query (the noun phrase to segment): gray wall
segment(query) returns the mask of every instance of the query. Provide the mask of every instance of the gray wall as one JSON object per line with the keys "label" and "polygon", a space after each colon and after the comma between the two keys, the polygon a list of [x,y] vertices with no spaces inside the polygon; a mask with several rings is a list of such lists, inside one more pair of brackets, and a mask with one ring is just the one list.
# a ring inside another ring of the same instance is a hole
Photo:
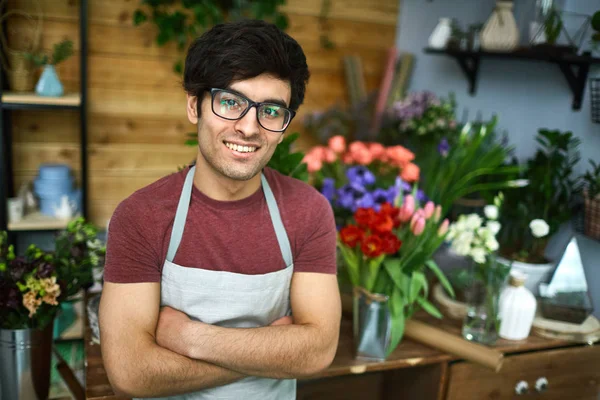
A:
{"label": "gray wall", "polygon": [[[516,146],[516,155],[522,159],[531,156],[535,150],[534,138],[539,128],[570,130],[582,140],[581,153],[582,160],[578,167],[579,173],[588,168],[588,159],[600,160],[600,124],[593,124],[591,120],[589,86],[586,90],[584,102],[580,111],[571,110],[572,95],[566,81],[557,66],[540,62],[488,59],[481,61],[477,95],[473,97],[468,94],[468,84],[456,61],[448,57],[423,53],[430,34],[441,16],[456,18],[464,26],[475,23],[485,23],[492,10],[496,0],[401,0],[396,44],[399,50],[412,53],[416,56],[409,91],[430,90],[440,96],[447,96],[451,91],[456,95],[459,118],[466,109],[470,118],[475,118],[479,111],[484,119],[494,114],[499,115],[499,130],[507,132],[511,144]],[[576,235],[579,242],[596,316],[600,318],[600,242],[592,240],[582,235]],[[515,18],[521,29],[522,44],[527,42],[527,25],[534,7],[534,0],[518,0],[515,9]],[[600,0],[563,0],[564,9],[590,15],[600,8]],[[574,233],[569,226],[565,226],[554,239],[555,246],[548,246],[557,249],[563,248]],[[600,76],[600,69],[594,68],[590,74]]]}
{"label": "gray wall", "polygon": [[[593,124],[591,120],[589,87],[586,88],[584,102],[580,111],[571,110],[572,96],[566,80],[556,65],[541,62],[489,59],[481,61],[477,92],[474,97],[469,95],[467,81],[455,60],[441,55],[430,55],[423,52],[430,34],[441,17],[454,17],[465,26],[474,23],[484,23],[492,12],[495,0],[400,0],[401,7],[396,42],[399,50],[413,53],[416,57],[409,90],[430,90],[441,96],[446,96],[452,91],[457,97],[459,118],[465,108],[473,120],[479,111],[484,119],[495,113],[499,118],[499,129],[508,133],[512,145],[516,146],[516,155],[522,159],[531,155],[535,150],[534,137],[539,128],[570,130],[582,140],[581,152],[582,160],[577,168],[580,172],[588,168],[588,159],[600,160],[600,124]],[[522,30],[522,42],[526,43],[526,26],[533,10],[534,0],[516,0],[515,17]],[[600,8],[600,0],[565,0],[565,9],[591,15]],[[597,67],[591,73],[600,76],[600,71]]]}

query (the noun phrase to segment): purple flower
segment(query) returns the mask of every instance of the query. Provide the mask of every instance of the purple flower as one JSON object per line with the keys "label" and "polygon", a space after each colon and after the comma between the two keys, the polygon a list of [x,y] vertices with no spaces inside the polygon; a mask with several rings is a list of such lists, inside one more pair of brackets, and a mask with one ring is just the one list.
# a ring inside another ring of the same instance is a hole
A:
{"label": "purple flower", "polygon": [[11,286],[7,281],[0,281],[0,308],[18,309],[20,302],[20,297],[19,292],[15,286]]}
{"label": "purple flower", "polygon": [[43,261],[38,265],[37,274],[37,276],[42,279],[50,277],[54,271],[54,265],[50,263]]}
{"label": "purple flower", "polygon": [[351,211],[354,212],[359,208],[368,208],[373,207],[375,206],[374,199],[373,195],[372,194],[367,192],[368,193],[364,193],[362,197],[356,200]]}
{"label": "purple flower", "polygon": [[369,185],[375,183],[375,177],[366,167],[362,166],[349,167],[345,174],[351,183],[357,183],[363,186]]}
{"label": "purple flower", "polygon": [[335,180],[332,178],[325,178],[323,181],[323,185],[321,191],[321,193],[330,201],[328,202],[332,202],[334,197],[335,191]]}
{"label": "purple flower", "polygon": [[443,158],[447,157],[450,147],[447,139],[444,137],[440,142],[438,146],[438,151]]}
{"label": "purple flower", "polygon": [[422,189],[418,189],[417,191],[416,198],[418,201],[418,202],[422,204],[423,204],[430,200],[429,199]]}
{"label": "purple flower", "polygon": [[397,190],[395,186],[392,186],[386,190],[379,188],[372,193],[372,197],[375,204],[376,211],[379,211],[381,205],[387,202],[388,203],[393,204],[395,198],[397,194]]}
{"label": "purple flower", "polygon": [[338,189],[337,194],[337,198],[336,205],[345,209],[353,211],[355,210],[355,204],[358,200],[362,198],[366,191],[364,187],[357,183],[350,183]]}
{"label": "purple flower", "polygon": [[16,282],[22,279],[27,272],[29,272],[30,266],[24,258],[19,256],[14,259],[9,265],[9,273],[12,280]]}

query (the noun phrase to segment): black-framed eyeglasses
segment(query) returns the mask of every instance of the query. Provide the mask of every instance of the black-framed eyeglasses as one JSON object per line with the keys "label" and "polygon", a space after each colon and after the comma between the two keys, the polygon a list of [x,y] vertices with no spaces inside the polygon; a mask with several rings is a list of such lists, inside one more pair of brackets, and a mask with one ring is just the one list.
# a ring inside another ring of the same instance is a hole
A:
{"label": "black-framed eyeglasses", "polygon": [[221,118],[229,120],[238,120],[244,117],[252,107],[256,108],[258,122],[264,129],[275,132],[283,132],[289,125],[296,112],[279,104],[268,102],[255,102],[238,93],[223,89],[213,88],[210,89],[212,101],[211,101],[213,113]]}

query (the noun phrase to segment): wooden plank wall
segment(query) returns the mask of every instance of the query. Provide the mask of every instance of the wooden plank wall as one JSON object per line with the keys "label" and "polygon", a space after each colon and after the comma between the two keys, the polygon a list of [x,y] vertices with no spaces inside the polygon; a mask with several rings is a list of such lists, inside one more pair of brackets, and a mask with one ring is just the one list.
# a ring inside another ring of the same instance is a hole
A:
{"label": "wooden plank wall", "polygon": [[[154,44],[155,30],[149,23],[135,28],[131,22],[133,12],[140,5],[140,0],[89,0],[88,84],[89,102],[88,124],[89,146],[90,220],[104,227],[117,204],[134,191],[172,172],[195,157],[196,149],[184,146],[185,134],[195,129],[187,120],[185,112],[185,96],[180,84],[180,77],[171,71],[178,54],[172,45],[160,48]],[[298,40],[306,52],[312,76],[308,88],[305,101],[290,131],[302,131],[301,123],[306,112],[323,109],[340,102],[345,103],[346,95],[342,57],[346,54],[358,54],[362,60],[368,90],[375,90],[378,86],[384,69],[387,49],[395,44],[396,26],[399,9],[399,0],[332,0],[329,17],[330,39],[337,45],[333,51],[321,48],[319,17],[323,0],[288,0],[285,10],[290,20],[289,34]],[[14,162],[16,185],[35,177],[40,162],[65,162],[71,164],[75,172],[79,174],[78,113],[69,111],[14,112],[13,124],[14,142]],[[76,55],[59,66],[58,71],[67,91],[79,91],[79,45],[78,22],[79,2],[74,0],[9,0],[7,9],[20,9],[38,16],[36,4],[41,4],[43,16],[41,42],[42,48],[49,49],[55,43],[68,37],[74,41]],[[8,21],[8,36],[12,47],[31,38],[32,26],[27,20],[16,17]],[[304,148],[315,142],[313,138],[303,137],[299,145]]]}

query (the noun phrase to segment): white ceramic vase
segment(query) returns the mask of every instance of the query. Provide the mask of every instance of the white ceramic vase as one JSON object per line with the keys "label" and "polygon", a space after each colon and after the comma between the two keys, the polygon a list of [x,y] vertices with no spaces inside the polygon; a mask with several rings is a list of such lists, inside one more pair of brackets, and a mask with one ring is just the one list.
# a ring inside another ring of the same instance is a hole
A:
{"label": "white ceramic vase", "polygon": [[519,41],[519,31],[513,13],[513,3],[505,1],[498,1],[494,10],[483,28],[480,39],[482,49],[489,51],[511,51],[517,48]]}
{"label": "white ceramic vase", "polygon": [[539,293],[539,284],[549,282],[555,267],[555,263],[538,264],[534,264],[511,260],[498,256],[497,259],[499,263],[507,266],[511,266],[511,271],[517,271],[526,275],[527,279],[524,286],[536,297]]}
{"label": "white ceramic vase", "polygon": [[499,310],[498,315],[501,322],[499,332],[499,336],[505,339],[512,340],[522,340],[528,337],[533,323],[537,306],[537,302],[531,291],[524,286],[527,278],[525,275],[517,271],[512,271],[509,280],[509,284],[501,291],[499,302]]}
{"label": "white ceramic vase", "polygon": [[431,34],[429,38],[428,43],[430,48],[438,49],[442,49],[446,48],[448,42],[451,36],[452,29],[451,26],[451,18],[440,18],[438,23]]}

